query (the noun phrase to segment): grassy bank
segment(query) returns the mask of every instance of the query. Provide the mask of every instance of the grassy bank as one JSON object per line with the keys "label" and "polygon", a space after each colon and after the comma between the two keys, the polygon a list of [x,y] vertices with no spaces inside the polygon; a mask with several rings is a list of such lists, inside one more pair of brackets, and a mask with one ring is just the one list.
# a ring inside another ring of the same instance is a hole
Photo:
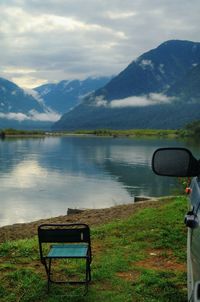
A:
{"label": "grassy bank", "polygon": [[[49,302],[70,301],[107,302],[160,301],[181,302],[186,301],[187,294],[186,289],[186,229],[183,223],[183,218],[187,208],[187,203],[185,197],[177,197],[149,206],[147,205],[127,218],[117,220],[98,226],[91,227],[93,256],[92,269],[92,282],[89,288],[89,292],[87,296],[83,298],[80,294],[83,290],[80,286],[72,290],[69,298],[69,290],[64,286],[52,285],[52,289],[48,296],[46,290],[46,280],[44,269],[39,262],[37,238],[35,237],[31,239],[5,242],[0,245],[0,294],[2,302],[20,301]],[[72,274],[73,274],[77,264],[68,263]],[[64,266],[56,267],[64,272]]]}
{"label": "grassy bank", "polygon": [[96,130],[81,130],[74,132],[77,134],[88,134],[100,136],[104,136],[121,137],[139,137],[144,136],[166,137],[170,137],[172,138],[177,137],[181,134],[179,130],[165,130],[159,129],[161,130],[151,129],[136,129],[122,130],[102,129],[98,129]]}
{"label": "grassy bank", "polygon": [[2,132],[7,136],[37,136],[52,135],[56,136],[61,135],[74,135],[72,134],[79,135],[94,135],[98,136],[119,137],[168,137],[172,138],[177,137],[182,135],[182,132],[179,130],[165,130],[159,129],[161,130],[151,129],[140,129],[118,130],[107,129],[85,130],[79,130],[72,132],[68,131],[52,132],[47,132],[40,130],[20,130],[9,128],[11,129],[7,129],[1,130],[0,128],[0,133],[3,133]]}
{"label": "grassy bank", "polygon": [[178,129],[174,130],[170,129],[166,130],[167,129],[129,129],[125,130],[103,129],[86,130],[66,131],[60,131],[28,130],[22,130],[9,128],[7,129],[0,129],[0,138],[2,136],[28,136],[54,136],[77,135],[93,135],[97,136],[118,137],[155,137],[172,138],[195,137],[199,135],[198,129],[192,130],[190,128],[186,129]]}
{"label": "grassy bank", "polygon": [[6,129],[1,130],[0,128],[0,134],[2,133],[6,136],[43,136],[45,135],[45,131],[41,130],[21,130],[10,128],[6,128],[8,129]]}

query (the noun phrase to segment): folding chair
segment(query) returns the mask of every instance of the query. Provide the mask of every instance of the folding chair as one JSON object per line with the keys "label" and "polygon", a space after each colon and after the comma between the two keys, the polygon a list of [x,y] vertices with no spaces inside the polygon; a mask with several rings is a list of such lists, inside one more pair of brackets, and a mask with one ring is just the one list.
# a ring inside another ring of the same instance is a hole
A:
{"label": "folding chair", "polygon": [[[92,258],[91,252],[90,231],[89,226],[85,224],[81,224],[43,224],[38,227],[39,250],[40,254],[40,259],[45,268],[47,276],[47,280],[48,293],[50,288],[50,283],[57,283],[80,284],[85,284],[85,295],[88,290],[88,285],[91,280],[91,270],[90,266]],[[84,280],[74,281],[75,280],[60,281],[56,281],[51,278],[52,274],[52,259],[64,259],[66,258],[75,259],[85,259],[85,276]],[[52,245],[47,244],[51,243]]]}

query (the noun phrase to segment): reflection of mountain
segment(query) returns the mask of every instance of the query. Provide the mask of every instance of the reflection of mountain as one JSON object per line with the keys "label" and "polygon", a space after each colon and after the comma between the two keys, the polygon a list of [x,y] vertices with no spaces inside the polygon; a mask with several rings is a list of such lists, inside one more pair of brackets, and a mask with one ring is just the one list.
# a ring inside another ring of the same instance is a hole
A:
{"label": "reflection of mountain", "polygon": [[49,170],[61,171],[64,173],[68,173],[75,176],[78,175],[85,175],[88,177],[99,176],[102,174],[102,170],[99,166],[95,165],[93,151],[95,147],[95,139],[87,139],[76,137],[68,137],[66,138],[48,138],[45,142],[41,147],[39,161],[42,166],[47,166]]}
{"label": "reflection of mountain", "polygon": [[[27,170],[29,164],[35,162],[39,170],[44,172],[44,177],[48,178],[56,177],[56,181],[62,182],[61,179],[66,179],[69,177],[80,177],[97,181],[106,181],[115,184],[120,184],[128,191],[131,196],[136,195],[161,195],[169,193],[172,181],[166,178],[157,177],[152,173],[150,165],[153,152],[158,146],[177,145],[177,142],[164,140],[142,140],[118,139],[90,137],[50,137],[41,140],[39,139],[18,140],[0,142],[2,145],[0,157],[1,159],[0,169],[1,173],[9,173],[20,168],[21,174],[24,166]],[[37,176],[36,170],[35,177]]]}
{"label": "reflection of mountain", "polygon": [[[162,178],[154,175],[151,169],[151,158],[155,149],[160,146],[177,145],[178,143],[174,141],[160,140],[137,140],[121,139],[99,138],[91,138],[69,137],[68,138],[56,139],[58,144],[52,144],[50,148],[46,146],[45,155],[40,160],[40,165],[48,166],[52,169],[56,169],[75,175],[85,175],[88,177],[96,177],[99,179],[110,179],[110,175],[114,181],[122,184],[131,196],[136,195],[141,195],[158,196],[170,193],[173,186],[174,179]],[[50,145],[50,141],[46,143]]]}
{"label": "reflection of mountain", "polygon": [[107,171],[112,175],[117,178],[118,181],[123,184],[123,185],[127,190],[131,196],[160,196],[169,194],[173,188],[173,184],[175,184],[175,180],[171,180],[164,178],[159,177],[154,175],[150,167],[144,166],[143,165],[133,166],[125,165],[110,161],[107,161],[104,166]]}

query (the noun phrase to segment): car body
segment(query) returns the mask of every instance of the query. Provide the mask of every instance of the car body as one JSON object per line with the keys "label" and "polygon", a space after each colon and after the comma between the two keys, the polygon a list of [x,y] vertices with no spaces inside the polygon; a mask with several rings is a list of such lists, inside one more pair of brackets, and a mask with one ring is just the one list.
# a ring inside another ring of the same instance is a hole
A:
{"label": "car body", "polygon": [[188,194],[189,210],[185,217],[185,223],[188,228],[187,243],[187,272],[188,302],[200,302],[200,161],[196,159],[188,149],[184,148],[160,148],[155,151],[153,155],[152,162],[152,169],[157,175],[175,177],[192,177],[191,184],[187,191]]}

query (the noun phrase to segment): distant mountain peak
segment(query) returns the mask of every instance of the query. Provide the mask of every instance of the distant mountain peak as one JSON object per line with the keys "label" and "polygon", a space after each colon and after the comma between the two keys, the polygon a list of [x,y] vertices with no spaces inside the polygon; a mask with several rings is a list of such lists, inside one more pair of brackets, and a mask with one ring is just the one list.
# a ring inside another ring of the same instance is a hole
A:
{"label": "distant mountain peak", "polygon": [[200,119],[200,72],[198,69],[200,62],[200,43],[196,42],[180,40],[169,40],[164,42],[155,48],[144,53],[131,63],[121,72],[103,87],[86,97],[81,104],[68,113],[63,115],[61,119],[54,126],[55,129],[79,129],[112,128],[116,129],[141,128],[175,128],[179,127],[192,119]]}
{"label": "distant mountain peak", "polygon": [[40,95],[43,99],[45,104],[53,110],[57,112],[62,114],[70,110],[81,102],[84,97],[88,95],[92,92],[102,87],[110,81],[111,77],[100,77],[92,78],[88,77],[87,79],[83,80],[63,80],[55,84],[48,84],[35,88],[35,89]]}
{"label": "distant mountain peak", "polygon": [[0,128],[6,128],[10,127],[19,128],[25,128],[29,129],[46,127],[48,123],[48,128],[54,122],[59,119],[60,115],[59,115],[48,108],[43,102],[43,101],[37,93],[36,91],[29,90],[25,90],[21,88],[14,83],[10,81],[0,77]]}

